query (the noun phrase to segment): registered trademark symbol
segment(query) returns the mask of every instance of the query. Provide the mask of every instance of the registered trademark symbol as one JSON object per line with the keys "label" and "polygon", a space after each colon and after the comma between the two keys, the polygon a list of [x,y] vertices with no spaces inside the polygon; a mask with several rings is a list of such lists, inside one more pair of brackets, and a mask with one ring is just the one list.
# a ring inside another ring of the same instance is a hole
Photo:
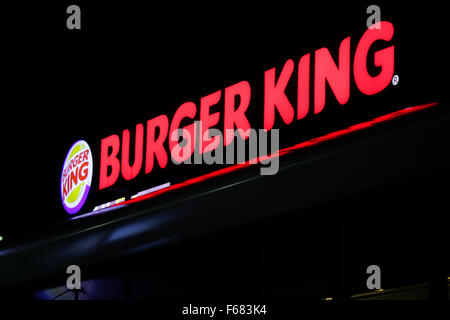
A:
{"label": "registered trademark symbol", "polygon": [[398,75],[394,75],[392,79],[392,83],[395,87],[397,85],[399,81],[399,77]]}

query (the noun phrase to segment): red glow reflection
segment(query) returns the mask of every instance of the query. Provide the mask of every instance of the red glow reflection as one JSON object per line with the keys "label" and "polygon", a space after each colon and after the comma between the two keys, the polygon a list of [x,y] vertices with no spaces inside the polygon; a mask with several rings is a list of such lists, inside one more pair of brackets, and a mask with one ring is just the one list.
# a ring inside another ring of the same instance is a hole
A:
{"label": "red glow reflection", "polygon": [[347,135],[354,132],[369,128],[381,123],[412,113],[432,107],[438,104],[437,102],[410,107],[384,115],[365,122],[353,125],[347,128],[329,133],[319,137],[315,138],[309,140],[281,150],[278,153],[267,156],[260,157],[251,160],[225,168],[203,175],[199,176],[171,186],[167,188],[126,201],[120,203],[120,205],[129,204],[149,199],[165,193],[204,181],[209,179],[227,174],[255,164],[273,157],[289,154],[297,150],[312,146]]}

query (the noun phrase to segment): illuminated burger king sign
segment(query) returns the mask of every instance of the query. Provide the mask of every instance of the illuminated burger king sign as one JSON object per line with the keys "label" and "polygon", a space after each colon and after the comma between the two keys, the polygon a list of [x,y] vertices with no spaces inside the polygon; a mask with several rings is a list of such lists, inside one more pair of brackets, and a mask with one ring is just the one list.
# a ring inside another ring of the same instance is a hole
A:
{"label": "illuminated burger king sign", "polygon": [[[196,144],[201,155],[216,149],[222,140],[225,147],[232,143],[235,131],[244,139],[249,138],[248,133],[250,129],[259,128],[269,131],[274,128],[277,115],[287,125],[300,121],[308,114],[316,115],[322,112],[327,104],[326,99],[333,99],[341,105],[347,104],[350,99],[350,90],[352,81],[361,94],[369,96],[382,92],[391,82],[394,72],[395,47],[392,41],[394,34],[394,27],[390,22],[382,21],[365,31],[359,39],[349,36],[341,40],[338,51],[332,56],[326,46],[307,53],[299,58],[287,60],[283,66],[268,68],[261,76],[262,91],[254,92],[255,84],[244,80],[206,95],[195,101],[185,101],[171,114],[161,114],[142,123],[137,123],[133,135],[128,128],[97,141],[100,147],[98,189],[104,190],[113,186],[121,176],[125,182],[132,180],[140,174],[149,175],[156,168],[165,169],[170,158],[178,164],[188,160],[193,155]],[[70,149],[65,161],[61,179],[61,195],[65,210],[71,214],[78,212],[84,204],[90,188],[93,169],[91,151],[85,141],[78,141]],[[262,117],[250,119],[246,117],[248,108],[257,108]],[[213,135],[209,129],[216,129],[221,125],[225,136]],[[286,89],[289,82],[295,82],[297,90],[287,93]],[[256,95],[260,95],[260,104],[250,104]],[[374,74],[367,69],[371,64],[379,70]],[[335,98],[326,94],[330,89]],[[382,47],[372,47],[377,41]],[[212,107],[219,104],[221,106],[213,111]],[[198,119],[201,126],[195,126]],[[181,138],[177,133],[182,130]]]}
{"label": "illuminated burger king sign", "polygon": [[91,185],[93,166],[92,154],[89,145],[83,140],[79,140],[73,144],[67,154],[63,167],[61,178],[61,197],[64,208],[69,214],[74,214],[80,210],[84,204],[88,195]]}
{"label": "illuminated burger king sign", "polygon": [[[169,157],[180,163],[190,158],[194,151],[198,136],[200,154],[216,149],[220,140],[219,135],[209,137],[209,129],[223,123],[223,141],[225,147],[232,143],[235,128],[243,139],[247,139],[249,130],[253,128],[263,127],[266,132],[273,129],[277,113],[286,125],[302,120],[308,113],[319,114],[325,109],[327,85],[340,105],[345,105],[349,100],[352,79],[360,92],[366,95],[373,95],[382,91],[390,84],[394,71],[394,45],[390,42],[394,34],[394,27],[390,22],[382,21],[375,24],[356,41],[349,36],[341,40],[337,59],[333,58],[328,49],[324,47],[304,55],[298,60],[288,59],[281,69],[271,68],[264,72],[264,82],[263,103],[257,106],[263,117],[263,123],[254,123],[253,119],[248,119],[246,113],[254,93],[250,82],[242,81],[202,97],[199,102],[188,101],[181,104],[170,119],[165,113],[143,123],[138,123],[136,127],[134,150],[130,148],[131,133],[127,128],[121,134],[113,134],[101,140],[101,149],[99,169],[99,190],[114,186],[120,175],[127,181],[132,180],[140,173],[150,174],[157,164],[162,170],[166,167]],[[375,42],[383,42],[385,47],[372,53],[373,61],[368,61],[369,51]],[[297,83],[297,95],[289,96],[285,91],[289,81]],[[201,124],[199,129],[192,123],[180,128],[182,121],[192,122],[199,118]],[[369,74],[368,63],[375,65],[380,71],[375,75]],[[222,110],[212,112],[211,107],[217,104],[223,99]],[[183,142],[173,138],[178,130],[182,130]],[[350,41],[355,41],[356,48],[352,55]],[[314,81],[309,80],[313,74]]]}

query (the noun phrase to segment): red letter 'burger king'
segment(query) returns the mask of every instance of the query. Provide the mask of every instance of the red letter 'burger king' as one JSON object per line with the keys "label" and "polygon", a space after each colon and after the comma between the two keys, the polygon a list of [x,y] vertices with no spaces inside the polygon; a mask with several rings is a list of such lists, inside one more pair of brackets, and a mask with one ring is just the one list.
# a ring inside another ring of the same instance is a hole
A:
{"label": "red letter 'burger king'", "polygon": [[[170,155],[176,162],[182,162],[194,153],[196,137],[199,136],[200,154],[216,149],[218,142],[217,136],[203,138],[208,130],[220,123],[224,123],[223,132],[234,132],[235,127],[244,140],[249,137],[241,133],[253,128],[263,128],[269,132],[274,126],[277,113],[286,125],[304,118],[308,113],[318,114],[326,107],[327,85],[340,105],[344,105],[349,101],[352,78],[361,94],[374,95],[384,90],[389,84],[394,73],[394,62],[395,48],[391,41],[394,34],[394,27],[390,22],[382,21],[375,24],[373,28],[367,29],[358,41],[348,36],[341,41],[337,59],[333,59],[328,49],[324,47],[305,54],[297,60],[288,59],[280,71],[273,67],[264,72],[264,82],[263,103],[259,107],[264,122],[251,124],[246,114],[253,94],[250,82],[245,80],[202,97],[197,102],[187,101],[180,105],[171,119],[163,114],[136,125],[136,134],[132,138],[129,130],[125,129],[121,135],[114,134],[102,139],[101,144],[99,186],[100,190],[113,186],[121,175],[126,180],[132,180],[140,173],[150,174],[155,167],[165,168]],[[385,48],[374,51],[372,64],[380,69],[378,75],[370,75],[368,69],[368,52],[376,41],[385,42]],[[180,142],[169,139],[178,129],[182,129],[190,132],[191,141],[183,136],[183,148]],[[290,81],[297,81],[297,95],[289,96],[285,90]],[[201,133],[197,131],[192,123],[180,127],[182,123],[194,122],[198,117],[202,125]],[[223,100],[223,110],[212,113],[210,108],[218,103]],[[233,139],[233,135],[225,134],[224,145],[229,145]],[[351,53],[351,42],[356,42],[355,52]],[[131,139],[134,139],[134,152],[130,149]],[[182,158],[176,153],[185,148]],[[310,85],[313,90],[313,97],[310,97]],[[134,159],[133,165],[129,160]]]}

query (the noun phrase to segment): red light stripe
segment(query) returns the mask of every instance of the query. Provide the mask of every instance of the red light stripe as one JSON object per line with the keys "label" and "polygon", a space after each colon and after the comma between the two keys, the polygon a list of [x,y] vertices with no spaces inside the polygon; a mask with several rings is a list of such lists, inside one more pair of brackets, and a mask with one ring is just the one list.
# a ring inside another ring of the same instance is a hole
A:
{"label": "red light stripe", "polygon": [[347,135],[354,132],[369,128],[383,122],[389,121],[402,116],[429,108],[438,104],[437,102],[410,107],[384,115],[365,122],[353,125],[347,128],[329,133],[319,137],[308,140],[287,148],[282,149],[278,153],[267,156],[256,157],[256,162],[250,163],[250,160],[243,163],[234,165],[203,175],[199,176],[171,186],[167,188],[129,200],[121,202],[120,205],[135,203],[152,198],[164,193],[198,183],[209,179],[227,174],[255,164],[273,157],[285,155],[297,150],[312,146]]}

